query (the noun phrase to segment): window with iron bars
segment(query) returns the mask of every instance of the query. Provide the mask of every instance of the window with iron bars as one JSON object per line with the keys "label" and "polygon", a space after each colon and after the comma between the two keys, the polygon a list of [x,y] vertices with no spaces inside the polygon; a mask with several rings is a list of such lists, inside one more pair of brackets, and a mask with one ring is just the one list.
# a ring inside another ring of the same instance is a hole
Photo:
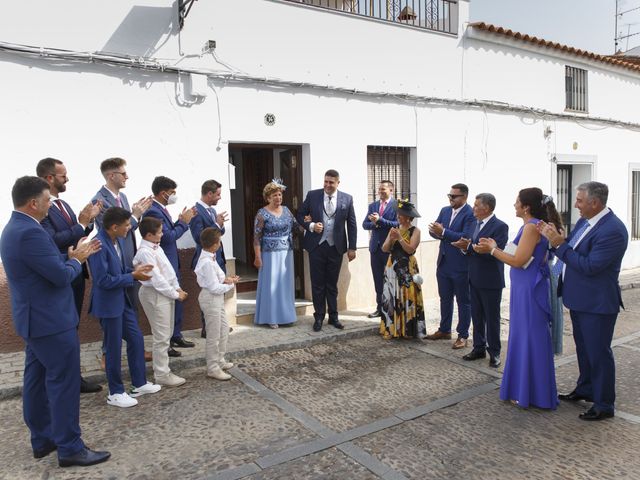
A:
{"label": "window with iron bars", "polygon": [[565,66],[565,81],[566,103],[566,110],[581,112],[588,112],[588,81],[587,70],[569,66]]}
{"label": "window with iron bars", "polygon": [[410,147],[379,146],[367,146],[368,195],[368,202],[370,203],[376,200],[378,187],[379,183],[384,180],[389,180],[394,183],[394,194],[395,198],[410,198]]}
{"label": "window with iron bars", "polygon": [[632,171],[631,205],[632,218],[631,221],[631,232],[632,240],[640,240],[640,170]]}

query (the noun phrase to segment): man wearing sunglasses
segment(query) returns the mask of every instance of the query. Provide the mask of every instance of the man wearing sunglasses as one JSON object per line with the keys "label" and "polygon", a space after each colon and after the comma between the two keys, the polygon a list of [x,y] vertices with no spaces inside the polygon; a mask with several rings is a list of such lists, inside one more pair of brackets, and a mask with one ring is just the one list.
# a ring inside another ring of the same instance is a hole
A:
{"label": "man wearing sunglasses", "polygon": [[[66,167],[62,161],[49,157],[38,161],[36,169],[37,176],[43,179],[49,184],[51,199],[51,207],[41,223],[46,232],[52,237],[61,254],[65,255],[70,247],[77,247],[79,240],[88,235],[93,230],[94,220],[102,208],[100,201],[94,205],[90,202],[84,206],[77,216],[68,203],[60,198],[60,194],[66,191],[69,180]],[[89,278],[86,262],[82,264],[82,273],[76,276],[71,284],[78,317],[81,318],[85,289],[85,279]],[[80,385],[81,393],[94,393],[103,389],[99,384],[88,381],[81,377]]]}
{"label": "man wearing sunglasses", "polygon": [[473,212],[471,207],[467,204],[468,188],[465,184],[457,183],[452,186],[448,195],[450,205],[443,208],[435,221],[429,225],[429,232],[432,237],[440,240],[436,274],[440,299],[441,322],[438,331],[425,337],[430,340],[451,339],[454,296],[457,302],[458,310],[457,340],[452,345],[453,349],[466,348],[468,341],[471,313],[467,258],[458,248],[454,247],[452,243],[458,241],[474,222]]}

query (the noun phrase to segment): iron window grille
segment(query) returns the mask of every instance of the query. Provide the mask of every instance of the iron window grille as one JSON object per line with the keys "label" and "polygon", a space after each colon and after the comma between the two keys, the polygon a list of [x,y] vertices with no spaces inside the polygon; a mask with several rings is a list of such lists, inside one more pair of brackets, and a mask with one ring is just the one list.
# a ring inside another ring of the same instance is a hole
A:
{"label": "iron window grille", "polygon": [[371,203],[376,200],[378,187],[379,183],[384,180],[390,180],[394,185],[394,194],[395,198],[410,198],[410,147],[378,146],[367,146],[367,153],[368,202]]}
{"label": "iron window grille", "polygon": [[588,113],[588,79],[587,70],[569,66],[565,66],[565,81],[566,103],[566,110]]}
{"label": "iron window grille", "polygon": [[458,0],[286,0],[292,2],[301,3],[316,7],[340,11],[348,14],[374,18],[387,22],[403,24],[436,31],[457,35],[458,29]]}

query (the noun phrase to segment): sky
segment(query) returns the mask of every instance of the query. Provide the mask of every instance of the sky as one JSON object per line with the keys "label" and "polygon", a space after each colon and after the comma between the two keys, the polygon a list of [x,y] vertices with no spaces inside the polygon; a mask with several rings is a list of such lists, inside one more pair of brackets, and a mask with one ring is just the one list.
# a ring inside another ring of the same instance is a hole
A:
{"label": "sky", "polygon": [[[482,21],[568,45],[601,54],[614,54],[614,49],[616,0],[470,0],[470,13],[471,21]],[[618,32],[623,35],[640,31],[640,10],[636,10],[622,16],[619,20]],[[618,47],[624,51],[640,45],[640,35],[635,35],[626,40],[621,40]],[[618,0],[618,13],[640,6],[640,0]]]}

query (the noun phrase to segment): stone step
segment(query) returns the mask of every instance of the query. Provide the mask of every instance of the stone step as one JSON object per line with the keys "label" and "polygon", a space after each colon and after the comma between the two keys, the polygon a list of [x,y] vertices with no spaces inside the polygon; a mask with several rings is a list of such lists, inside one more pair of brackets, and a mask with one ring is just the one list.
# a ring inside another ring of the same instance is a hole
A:
{"label": "stone step", "polygon": [[[298,317],[302,316],[313,315],[313,306],[312,302],[296,302],[296,314]],[[237,313],[235,317],[236,324],[243,325],[249,325],[254,323],[255,310],[251,312],[247,312]]]}

